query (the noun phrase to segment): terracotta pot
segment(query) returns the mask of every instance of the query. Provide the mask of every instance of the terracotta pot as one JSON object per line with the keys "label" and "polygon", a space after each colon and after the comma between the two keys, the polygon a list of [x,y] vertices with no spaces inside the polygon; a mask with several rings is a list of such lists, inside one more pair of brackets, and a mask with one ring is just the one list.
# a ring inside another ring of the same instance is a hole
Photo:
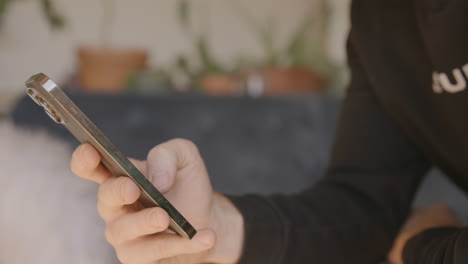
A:
{"label": "terracotta pot", "polygon": [[198,83],[201,89],[206,93],[212,95],[220,96],[231,95],[236,93],[237,83],[237,79],[235,75],[224,73],[206,73],[199,78]]}
{"label": "terracotta pot", "polygon": [[89,91],[110,92],[114,92],[122,90],[126,83],[131,73],[143,69],[146,65],[148,57],[146,50],[132,49],[123,49],[104,47],[81,47],[78,49],[79,67],[79,71],[78,76],[81,87],[85,90]]}
{"label": "terracotta pot", "polygon": [[266,95],[289,94],[300,94],[314,92],[320,92],[326,89],[325,83],[322,77],[310,70],[305,68],[291,68],[269,67],[264,67],[256,70],[252,71],[247,74],[247,92],[251,92],[249,85],[249,79],[256,78],[261,80],[262,87],[255,87],[255,93],[262,93]]}

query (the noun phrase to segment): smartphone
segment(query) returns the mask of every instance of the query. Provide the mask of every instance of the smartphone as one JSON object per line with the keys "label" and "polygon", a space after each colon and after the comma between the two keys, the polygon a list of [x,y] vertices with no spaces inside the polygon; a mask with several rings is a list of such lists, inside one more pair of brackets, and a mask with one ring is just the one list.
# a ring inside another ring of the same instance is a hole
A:
{"label": "smartphone", "polygon": [[102,157],[102,163],[114,176],[128,176],[136,183],[141,190],[141,195],[138,200],[147,208],[158,206],[165,210],[171,218],[170,223],[170,229],[181,236],[190,239],[196,234],[196,230],[158,190],[145,177],[126,157],[96,126],[47,75],[41,73],[31,76],[26,82],[27,93],[37,104],[43,107],[45,111],[53,121],[63,125],[82,143],[88,142],[98,150]]}

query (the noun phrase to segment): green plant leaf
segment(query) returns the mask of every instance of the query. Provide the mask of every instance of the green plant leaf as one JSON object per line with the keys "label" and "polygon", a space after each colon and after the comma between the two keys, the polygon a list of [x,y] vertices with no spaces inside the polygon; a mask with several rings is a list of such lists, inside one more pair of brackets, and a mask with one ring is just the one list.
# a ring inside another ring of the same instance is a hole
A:
{"label": "green plant leaf", "polygon": [[290,39],[290,41],[287,45],[285,50],[285,54],[288,59],[288,63],[293,66],[307,66],[310,64],[311,56],[310,52],[312,44],[311,43],[311,37],[313,22],[313,18],[309,14],[293,33]]}
{"label": "green plant leaf", "polygon": [[205,35],[199,35],[196,40],[196,50],[202,67],[201,72],[226,72],[223,68],[214,58],[210,52],[209,45],[207,39]]}
{"label": "green plant leaf", "polygon": [[280,55],[277,49],[276,48],[276,25],[275,21],[273,17],[270,17],[260,30],[259,35],[261,44],[263,47],[265,51],[266,58],[266,62],[264,63],[271,65],[275,65],[279,64],[279,59]]}
{"label": "green plant leaf", "polygon": [[42,9],[51,27],[54,28],[60,29],[64,27],[65,23],[65,19],[58,13],[52,1],[50,0],[42,0],[40,1]]}
{"label": "green plant leaf", "polygon": [[179,0],[179,3],[177,9],[178,18],[180,23],[186,30],[190,30],[190,18],[191,8],[190,4],[188,0]]}
{"label": "green plant leaf", "polygon": [[9,5],[12,1],[13,0],[0,0],[0,26],[1,24],[3,19],[6,13],[7,9]]}
{"label": "green plant leaf", "polygon": [[191,79],[194,78],[194,74],[195,75],[191,69],[190,65],[189,60],[186,55],[178,55],[176,58],[175,65],[176,69],[182,73],[183,74],[184,74],[187,79]]}
{"label": "green plant leaf", "polygon": [[250,12],[250,10],[241,5],[238,1],[226,1],[231,5],[231,9],[235,11],[242,21],[247,25],[247,29],[256,35],[258,43],[263,50],[265,56],[264,60],[261,64],[273,65],[277,65],[279,62],[280,53],[276,46],[276,27],[275,18],[272,16],[268,17],[266,21],[263,23],[257,20],[255,16]]}
{"label": "green plant leaf", "polygon": [[[65,24],[65,19],[60,15],[59,14],[55,8],[55,7],[51,0],[40,0],[40,2],[41,8],[50,26],[53,28],[62,29]],[[0,26],[8,9],[9,4],[10,4],[14,1],[12,0],[0,0]]]}

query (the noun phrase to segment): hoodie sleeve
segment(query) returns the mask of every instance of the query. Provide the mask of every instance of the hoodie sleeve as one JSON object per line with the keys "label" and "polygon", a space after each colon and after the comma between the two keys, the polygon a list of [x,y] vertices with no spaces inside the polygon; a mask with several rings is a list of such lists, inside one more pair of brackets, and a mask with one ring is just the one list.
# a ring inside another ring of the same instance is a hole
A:
{"label": "hoodie sleeve", "polygon": [[352,79],[341,109],[337,133],[328,168],[324,177],[320,182],[295,195],[275,195],[267,197],[253,195],[231,198],[245,217],[245,238],[243,255],[240,264],[308,263],[324,263],[331,264],[354,263],[358,264],[377,263],[385,258],[401,225],[408,215],[412,199],[419,183],[429,167],[429,163],[421,152],[411,142],[381,107],[374,93],[365,70],[361,67],[358,54],[353,47],[353,34],[352,31],[348,43],[348,62],[351,69]]}
{"label": "hoodie sleeve", "polygon": [[403,259],[405,264],[463,264],[468,263],[468,256],[467,252],[468,244],[468,228],[441,227],[426,230],[409,240],[406,245],[403,254]]}

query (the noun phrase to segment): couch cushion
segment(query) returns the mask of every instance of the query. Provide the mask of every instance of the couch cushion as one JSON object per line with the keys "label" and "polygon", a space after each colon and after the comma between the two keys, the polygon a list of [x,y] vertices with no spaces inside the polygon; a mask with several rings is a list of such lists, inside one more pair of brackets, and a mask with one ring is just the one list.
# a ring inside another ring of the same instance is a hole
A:
{"label": "couch cushion", "polygon": [[[247,98],[246,97],[168,96],[72,94],[72,99],[125,154],[143,160],[150,148],[155,145],[175,137],[191,139],[198,145],[205,160],[215,189],[221,192],[234,194],[253,193],[287,193],[296,192],[320,178],[326,165],[335,128],[335,124],[339,108],[339,99],[328,96]],[[468,219],[468,200],[465,194],[446,178],[440,171],[435,169],[431,171],[424,182],[415,199],[415,206],[422,206],[437,201],[446,202],[454,208],[461,219]],[[44,128],[76,145],[76,140],[61,126],[51,121],[36,104],[26,97],[21,99],[12,112],[11,117],[17,125],[39,128]]]}
{"label": "couch cushion", "polygon": [[[260,98],[234,97],[179,96],[167,96],[72,94],[72,98],[76,103],[117,146],[128,156],[143,159],[151,147],[164,141],[177,137],[191,139],[198,145],[205,160],[215,188],[222,192],[239,194],[249,192],[264,193],[279,192],[288,193],[298,191],[315,181],[321,176],[327,161],[339,106],[339,99],[329,96],[285,97],[264,97]],[[44,128],[76,145],[77,143],[64,128],[50,120],[36,104],[26,97],[21,99],[10,116],[17,125]]]}

